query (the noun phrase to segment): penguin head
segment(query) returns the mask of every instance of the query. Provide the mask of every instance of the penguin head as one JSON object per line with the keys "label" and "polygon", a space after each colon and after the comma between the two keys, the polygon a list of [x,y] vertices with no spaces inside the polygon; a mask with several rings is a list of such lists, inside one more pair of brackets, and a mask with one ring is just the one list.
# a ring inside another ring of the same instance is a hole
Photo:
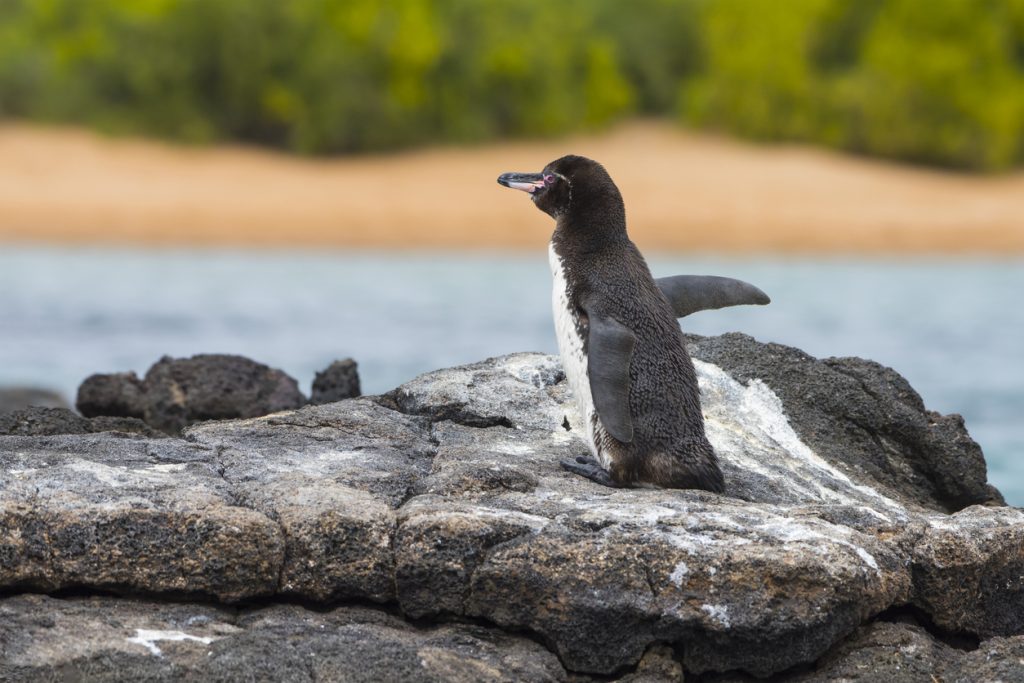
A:
{"label": "penguin head", "polygon": [[505,173],[498,177],[498,184],[527,192],[537,207],[556,219],[583,206],[611,203],[621,206],[622,200],[617,188],[602,165],[588,158],[575,155],[567,155],[549,163],[540,173]]}

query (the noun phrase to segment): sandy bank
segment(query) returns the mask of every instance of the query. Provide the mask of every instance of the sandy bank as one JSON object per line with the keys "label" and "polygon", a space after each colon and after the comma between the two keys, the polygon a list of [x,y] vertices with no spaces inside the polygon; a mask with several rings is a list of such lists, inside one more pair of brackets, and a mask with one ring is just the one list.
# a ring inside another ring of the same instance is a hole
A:
{"label": "sandy bank", "polygon": [[995,177],[976,177],[919,169],[794,146],[759,146],[686,132],[665,124],[645,122],[622,126],[608,134],[553,141],[497,144],[474,148],[438,149],[353,158],[311,160],[245,147],[185,148],[149,141],[109,139],[85,131],[10,124],[0,127],[0,240],[97,243],[541,248],[550,232],[550,219],[531,208],[525,197],[496,185],[495,176],[507,170],[538,170],[548,161],[569,151],[597,158],[606,165],[626,197],[631,234],[642,248],[799,252],[1024,252],[1024,173]]}

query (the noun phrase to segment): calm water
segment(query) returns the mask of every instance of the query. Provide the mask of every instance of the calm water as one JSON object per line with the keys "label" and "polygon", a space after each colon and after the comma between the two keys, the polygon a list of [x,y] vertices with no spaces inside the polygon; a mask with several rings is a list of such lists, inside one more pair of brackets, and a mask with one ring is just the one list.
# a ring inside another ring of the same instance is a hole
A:
{"label": "calm water", "polygon": [[[549,276],[543,248],[532,254],[432,254],[107,250],[0,246],[0,385],[23,384],[56,388],[72,399],[79,382],[93,372],[135,370],[140,375],[163,354],[178,356],[215,352],[241,354],[287,371],[308,391],[314,372],[347,355],[358,360],[365,393],[383,392],[424,371],[519,350],[555,351],[549,304]],[[705,335],[738,330],[760,339],[796,346],[818,357],[860,355],[891,366],[907,377],[932,410],[963,413],[972,436],[985,448],[991,480],[1018,506],[1024,502],[1024,261],[920,261],[760,259],[745,260],[663,256],[650,259],[655,276],[688,272],[727,275],[752,281],[773,296],[772,305],[701,313],[683,320],[684,329]]]}

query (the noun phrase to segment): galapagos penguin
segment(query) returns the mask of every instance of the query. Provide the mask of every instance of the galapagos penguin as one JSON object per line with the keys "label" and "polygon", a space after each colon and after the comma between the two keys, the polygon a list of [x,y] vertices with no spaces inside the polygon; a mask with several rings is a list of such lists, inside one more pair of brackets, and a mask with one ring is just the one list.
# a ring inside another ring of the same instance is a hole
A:
{"label": "galapagos penguin", "polygon": [[770,299],[758,288],[737,280],[707,276],[679,276],[654,280],[641,254],[627,235],[624,204],[621,194],[604,167],[589,158],[571,155],[553,161],[539,173],[505,173],[497,179],[501,185],[529,193],[534,204],[557,221],[549,247],[549,260],[553,276],[553,314],[563,368],[582,415],[591,455],[561,462],[564,468],[610,487],[698,488],[720,493],[725,486],[715,453],[705,434],[696,376],[676,318],[696,311],[740,304],[767,304]]}

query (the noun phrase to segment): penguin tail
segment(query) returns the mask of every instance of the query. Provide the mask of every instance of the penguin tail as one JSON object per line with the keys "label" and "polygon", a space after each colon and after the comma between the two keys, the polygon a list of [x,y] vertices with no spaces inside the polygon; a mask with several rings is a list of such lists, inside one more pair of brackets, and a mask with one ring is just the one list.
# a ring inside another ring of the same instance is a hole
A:
{"label": "penguin tail", "polygon": [[681,452],[672,460],[671,473],[667,487],[685,489],[700,489],[715,493],[723,493],[725,489],[724,478],[715,453],[708,439],[688,439]]}

